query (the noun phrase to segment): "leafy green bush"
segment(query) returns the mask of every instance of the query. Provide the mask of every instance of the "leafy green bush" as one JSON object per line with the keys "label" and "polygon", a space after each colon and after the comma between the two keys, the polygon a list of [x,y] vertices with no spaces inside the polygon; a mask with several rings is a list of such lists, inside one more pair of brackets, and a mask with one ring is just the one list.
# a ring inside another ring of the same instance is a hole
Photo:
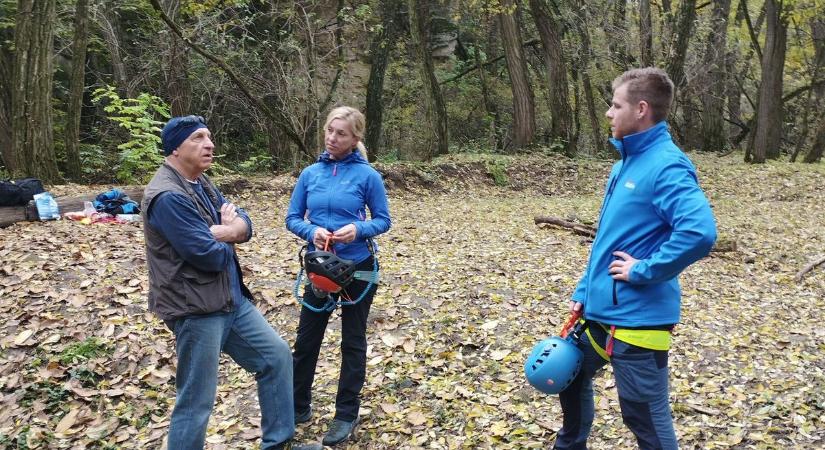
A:
{"label": "leafy green bush", "polygon": [[505,161],[497,159],[490,160],[485,160],[485,167],[487,172],[493,179],[495,184],[502,187],[508,185],[509,181],[506,170],[507,169]]}
{"label": "leafy green bush", "polygon": [[241,172],[250,173],[262,172],[271,170],[275,162],[273,157],[269,155],[258,154],[252,156],[239,164],[238,168]]}
{"label": "leafy green bush", "polygon": [[166,119],[170,118],[169,105],[160,98],[143,92],[136,98],[130,98],[122,99],[111,85],[94,91],[93,100],[98,103],[105,103],[104,110],[108,115],[107,117],[129,132],[129,140],[117,146],[120,151],[119,163],[116,169],[116,178],[122,183],[132,183],[146,180],[151,173],[159,166],[164,159],[159,150],[161,140],[159,135],[163,122],[155,118]]}

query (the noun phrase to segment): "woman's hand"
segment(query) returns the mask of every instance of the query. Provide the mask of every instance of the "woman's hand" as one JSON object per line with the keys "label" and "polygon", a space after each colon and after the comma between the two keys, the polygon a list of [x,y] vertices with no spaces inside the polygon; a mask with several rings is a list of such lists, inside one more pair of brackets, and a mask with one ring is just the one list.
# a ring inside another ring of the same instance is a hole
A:
{"label": "woman's hand", "polygon": [[313,243],[316,249],[320,250],[324,249],[326,243],[328,238],[332,234],[325,229],[321,227],[317,227],[315,231],[313,238]]}
{"label": "woman's hand", "polygon": [[333,242],[340,243],[349,243],[355,240],[357,234],[357,230],[354,224],[348,224],[333,233]]}

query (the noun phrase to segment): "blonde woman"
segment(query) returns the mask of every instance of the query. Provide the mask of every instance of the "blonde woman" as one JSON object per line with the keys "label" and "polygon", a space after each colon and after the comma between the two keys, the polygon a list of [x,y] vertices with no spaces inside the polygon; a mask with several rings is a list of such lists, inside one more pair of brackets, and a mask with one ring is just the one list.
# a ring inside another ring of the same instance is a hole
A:
{"label": "blonde woman", "polygon": [[[356,271],[373,271],[378,266],[371,248],[370,239],[389,230],[391,223],[386,193],[381,175],[367,161],[365,148],[361,142],[365,129],[364,115],[354,108],[343,106],[331,110],[325,122],[325,149],[316,162],[303,170],[294,188],[286,217],[286,226],[290,231],[308,242],[308,251],[324,250],[328,246],[339,258],[354,261]],[[366,333],[367,316],[377,287],[375,283],[356,279],[346,287],[346,296],[351,299],[360,299],[357,303],[341,306],[342,328],[341,354],[342,358],[334,418],[323,440],[323,445],[334,445],[350,438],[357,422],[360,403],[360,392],[365,381],[367,344]],[[310,309],[306,305],[302,307],[293,355],[295,422],[300,423],[309,421],[312,415],[311,390],[323,337],[332,311]],[[313,289],[305,289],[303,300],[305,304],[324,303]],[[340,294],[333,294],[337,301]],[[371,219],[367,220],[367,208]]]}

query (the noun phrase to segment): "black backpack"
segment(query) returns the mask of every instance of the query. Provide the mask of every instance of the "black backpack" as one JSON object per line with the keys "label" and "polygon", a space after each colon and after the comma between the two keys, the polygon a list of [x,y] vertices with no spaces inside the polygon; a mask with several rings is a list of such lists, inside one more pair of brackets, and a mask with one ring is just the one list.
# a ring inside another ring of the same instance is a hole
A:
{"label": "black backpack", "polygon": [[29,201],[33,200],[34,195],[44,192],[43,184],[39,179],[33,178],[24,178],[16,180],[0,180],[0,207],[15,206],[23,206],[27,205]]}

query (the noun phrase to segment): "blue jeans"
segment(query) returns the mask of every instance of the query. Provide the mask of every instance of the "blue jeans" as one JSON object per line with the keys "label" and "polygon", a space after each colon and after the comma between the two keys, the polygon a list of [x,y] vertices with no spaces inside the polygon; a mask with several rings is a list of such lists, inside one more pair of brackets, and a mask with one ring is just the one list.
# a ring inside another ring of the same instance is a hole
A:
{"label": "blue jeans", "polygon": [[289,346],[273,329],[262,315],[248,299],[237,302],[234,311],[182,318],[170,323],[174,329],[178,361],[176,377],[177,397],[171,420],[167,448],[178,450],[203,449],[208,421],[214,404],[217,387],[220,353],[224,352],[242,367],[255,375],[261,414],[262,440],[261,449],[269,449],[291,439],[294,434],[294,418],[292,384],[292,362]]}
{"label": "blue jeans", "polygon": [[[678,449],[669,402],[668,371],[668,352],[643,349],[614,339],[613,354],[611,358],[623,421],[635,435],[640,449]],[[582,369],[572,384],[559,395],[563,413],[563,425],[558,434],[554,449],[565,450],[584,450],[594,417],[593,378],[607,363],[593,348],[586,334],[582,334],[577,344],[584,354]],[[608,334],[598,325],[590,323],[589,328],[594,339],[604,349]]]}

